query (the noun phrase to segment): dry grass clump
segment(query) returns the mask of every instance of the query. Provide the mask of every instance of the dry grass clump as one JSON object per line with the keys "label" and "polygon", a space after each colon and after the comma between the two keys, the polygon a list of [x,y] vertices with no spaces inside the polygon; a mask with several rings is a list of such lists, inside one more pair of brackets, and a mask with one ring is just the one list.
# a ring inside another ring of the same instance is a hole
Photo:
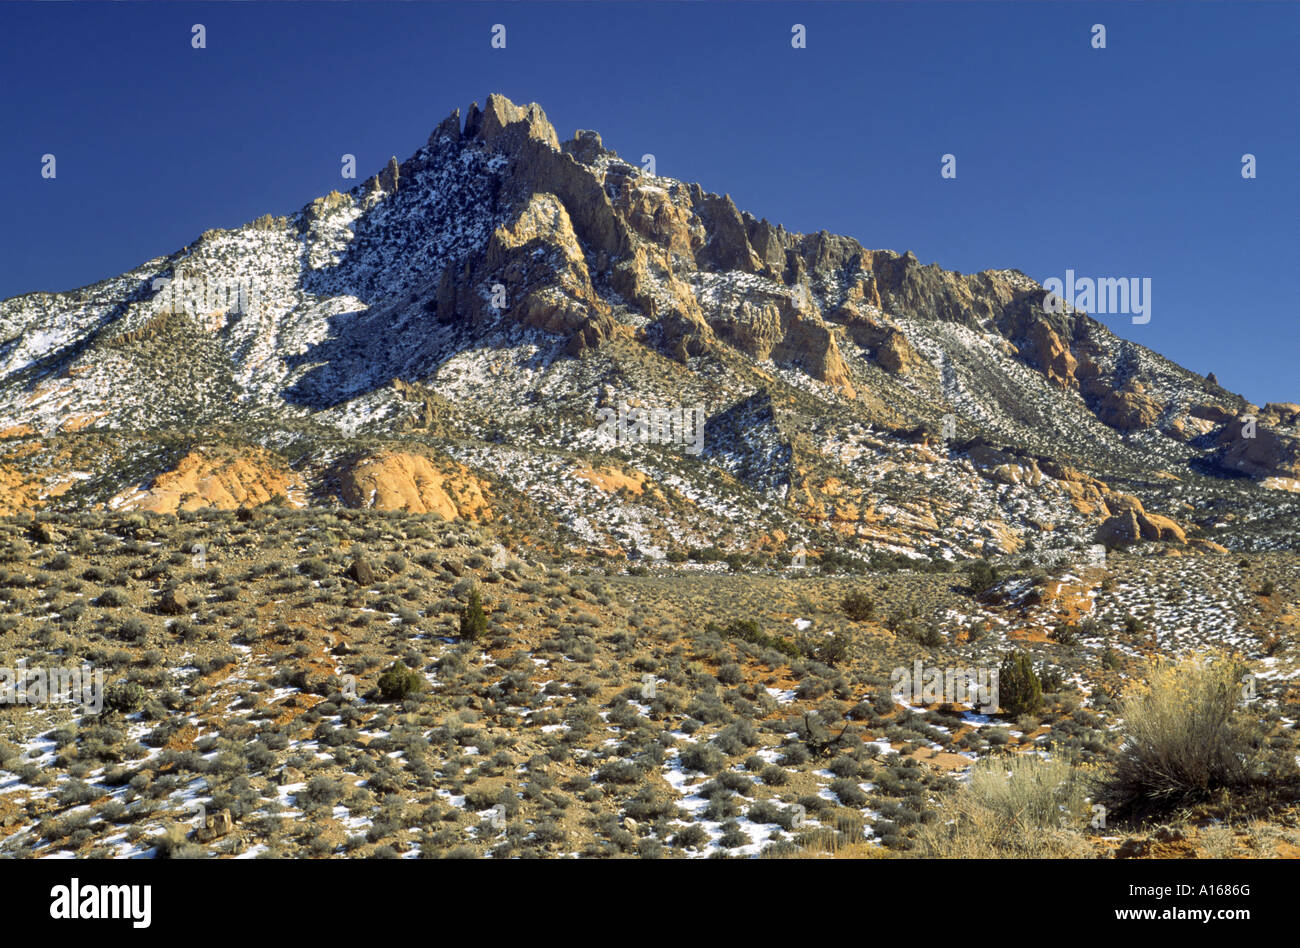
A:
{"label": "dry grass clump", "polygon": [[865,838],[865,825],[861,816],[851,812],[843,812],[836,818],[834,826],[821,826],[797,833],[794,839],[767,847],[760,854],[760,858],[773,859],[870,859],[893,858],[897,854],[880,844],[878,840]]}
{"label": "dry grass clump", "polygon": [[948,799],[937,821],[923,826],[917,838],[918,855],[936,858],[1086,858],[1094,854],[1082,831],[1088,819],[1087,786],[1089,771],[1062,760],[1049,760],[1034,756],[1010,756],[979,761],[972,769],[969,784]]}

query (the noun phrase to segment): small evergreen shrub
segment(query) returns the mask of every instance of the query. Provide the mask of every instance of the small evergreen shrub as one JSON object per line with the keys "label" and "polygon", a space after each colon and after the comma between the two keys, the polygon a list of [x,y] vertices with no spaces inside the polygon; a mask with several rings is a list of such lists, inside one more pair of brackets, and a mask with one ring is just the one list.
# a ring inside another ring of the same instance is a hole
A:
{"label": "small evergreen shrub", "polygon": [[1014,651],[1005,657],[999,669],[998,688],[998,698],[1001,711],[1013,718],[1040,710],[1042,703],[1042,685],[1027,651]]}
{"label": "small evergreen shrub", "polygon": [[421,675],[400,662],[393,662],[380,676],[378,685],[381,696],[386,700],[399,700],[413,694],[421,692],[424,686],[424,680]]}
{"label": "small evergreen shrub", "polygon": [[487,633],[487,621],[482,606],[479,592],[476,587],[470,589],[467,602],[461,611],[460,624],[460,637],[468,641],[475,641]]}
{"label": "small evergreen shrub", "polygon": [[864,590],[852,590],[842,600],[841,607],[847,617],[853,621],[863,621],[870,618],[874,614],[875,606],[874,602]]}

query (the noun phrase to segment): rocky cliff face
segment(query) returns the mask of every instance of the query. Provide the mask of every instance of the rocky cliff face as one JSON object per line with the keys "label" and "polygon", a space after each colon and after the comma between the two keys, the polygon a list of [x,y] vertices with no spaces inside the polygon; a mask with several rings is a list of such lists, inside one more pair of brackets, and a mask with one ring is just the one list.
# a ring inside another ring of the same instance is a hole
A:
{"label": "rocky cliff face", "polygon": [[[1082,311],[1047,312],[1043,287],[1014,269],[964,275],[839,235],[791,233],[696,185],[649,173],[622,159],[591,130],[562,141],[541,108],[493,96],[439,122],[424,147],[347,192],[331,192],[290,217],[265,216],[235,231],[208,231],[180,251],[78,292],[23,296],[0,303],[0,426],[14,507],[103,502],[126,495],[151,509],[258,502],[262,494],[294,489],[309,503],[340,503],[476,517],[499,486],[522,494],[571,541],[650,554],[707,539],[742,548],[781,537],[941,557],[1102,541],[1178,543],[1228,521],[1242,545],[1275,543],[1262,524],[1290,517],[1300,477],[1297,405],[1257,406],[1115,334]],[[595,413],[633,403],[657,419],[696,409],[707,419],[704,451],[686,452],[680,434],[648,437],[635,424],[610,439]],[[248,440],[245,465],[150,453],[151,432],[200,433],[233,449]],[[117,461],[62,450],[63,490],[44,489],[28,466],[77,437],[111,441]],[[592,455],[615,455],[624,476],[653,489],[606,492],[571,471],[611,469]],[[264,455],[294,446],[294,465],[268,475]],[[1258,514],[1229,518],[1227,510],[1243,503]],[[163,298],[159,280],[183,289]],[[152,482],[150,500],[132,492]]]}
{"label": "rocky cliff face", "polygon": [[[1159,427],[1173,433],[1188,396],[1205,395],[1197,407],[1229,414],[1242,406],[1226,392],[1144,359],[1084,313],[1046,313],[1043,288],[1017,271],[990,271],[966,276],[921,263],[911,254],[868,250],[852,239],[829,234],[797,235],[737,209],[729,197],[642,172],[605,148],[598,134],[582,130],[562,145],[539,106],[520,107],[493,95],[480,118],[475,106],[459,143],[469,148],[479,141],[510,156],[502,189],[509,223],[495,231],[485,254],[458,274],[446,272],[438,309],[445,318],[467,311],[479,318],[490,305],[489,286],[504,284],[512,314],[527,325],[569,337],[569,351],[577,355],[618,333],[612,307],[627,307],[650,318],[658,347],[680,362],[723,344],[755,360],[797,369],[853,399],[858,389],[841,347],[851,343],[891,375],[912,375],[925,363],[895,317],[945,322],[997,336],[998,351],[1035,370],[1052,386],[1077,396],[1100,422],[1122,433]],[[1146,391],[1147,386],[1175,388],[1165,401]],[[440,126],[451,136],[458,112]]]}

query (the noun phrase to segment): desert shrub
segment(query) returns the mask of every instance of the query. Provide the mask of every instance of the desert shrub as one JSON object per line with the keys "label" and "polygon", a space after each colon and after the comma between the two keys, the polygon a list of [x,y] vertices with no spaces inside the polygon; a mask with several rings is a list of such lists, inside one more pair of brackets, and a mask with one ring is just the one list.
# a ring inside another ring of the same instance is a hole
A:
{"label": "desert shrub", "polygon": [[691,824],[675,834],[671,841],[673,847],[681,849],[697,849],[708,843],[709,837],[704,828],[696,824]]}
{"label": "desert shrub", "polygon": [[727,790],[746,796],[753,792],[753,781],[743,774],[732,771],[724,771],[719,773],[713,783]]}
{"label": "desert shrub", "polygon": [[812,758],[808,749],[803,743],[791,743],[782,747],[779,762],[784,767],[797,766],[807,762]]}
{"label": "desert shrub", "polygon": [[625,815],[644,822],[669,818],[680,815],[676,805],[666,796],[644,784],[635,795],[626,802],[624,809]]}
{"label": "desert shrub", "polygon": [[846,778],[835,778],[830,785],[830,789],[843,805],[859,807],[865,805],[868,799],[867,795],[854,780]]}
{"label": "desert shrub", "polygon": [[831,691],[831,685],[823,679],[819,678],[808,677],[799,682],[794,690],[797,697],[804,700],[810,700],[819,698]]}
{"label": "desert shrub", "polygon": [[856,777],[861,773],[862,767],[857,761],[850,757],[842,755],[837,757],[828,765],[827,769],[836,776],[844,778]]}
{"label": "desert shrub", "polygon": [[399,700],[422,691],[425,683],[422,676],[402,663],[395,661],[385,669],[378,681],[378,686],[381,696],[386,700]]}
{"label": "desert shrub", "polygon": [[944,644],[945,640],[941,629],[935,622],[926,623],[910,622],[904,625],[903,632],[920,644],[929,648],[936,648]]}
{"label": "desert shrub", "polygon": [[1059,644],[1068,646],[1077,644],[1080,636],[1080,630],[1072,626],[1065,622],[1058,622],[1053,628],[1049,634],[1050,638]]}
{"label": "desert shrub", "polygon": [[714,774],[721,770],[725,763],[725,759],[722,753],[716,749],[707,745],[695,744],[682,751],[680,760],[683,766],[688,769],[708,774]]}
{"label": "desert shrub", "polygon": [[746,815],[747,819],[754,823],[767,824],[775,824],[786,830],[792,829],[794,825],[798,811],[791,807],[784,807],[774,800],[765,800],[757,803],[750,807]]}
{"label": "desert shrub", "polygon": [[296,795],[296,802],[305,809],[332,806],[343,798],[344,787],[341,781],[324,776],[315,776],[308,781],[306,787]]}
{"label": "desert shrub", "polygon": [[1061,669],[1050,665],[1045,662],[1040,664],[1037,671],[1042,692],[1048,694],[1059,692],[1065,685],[1064,673]]}
{"label": "desert shrub", "polygon": [[104,706],[109,710],[125,713],[132,713],[139,710],[144,705],[146,698],[146,689],[137,682],[127,681],[120,681],[106,687],[104,697]]}
{"label": "desert shrub", "polygon": [[149,634],[149,626],[142,620],[138,618],[133,618],[123,622],[118,631],[118,637],[122,640],[138,644],[146,641]]}
{"label": "desert shrub", "polygon": [[1001,711],[1014,717],[1040,710],[1042,703],[1042,687],[1031,658],[1026,651],[1014,651],[1005,657],[999,669],[998,688],[998,699]]}
{"label": "desert shrub", "polygon": [[822,552],[818,564],[819,570],[824,573],[863,573],[869,566],[873,568],[877,567],[877,561],[874,555],[870,564],[857,557],[839,550],[829,549]]}
{"label": "desert shrub", "polygon": [[1241,679],[1247,667],[1234,658],[1219,653],[1172,660],[1160,660],[1149,666],[1145,680],[1133,687],[1120,703],[1126,738],[1107,790],[1120,809],[1140,807],[1162,809],[1207,796],[1212,790],[1240,787],[1248,781],[1257,755],[1252,745],[1250,720],[1241,710]]}
{"label": "desert shrub", "polygon": [[552,819],[545,819],[534,826],[534,840],[543,845],[564,843],[567,834],[562,827]]}
{"label": "desert shrub", "polygon": [[1086,796],[1089,773],[1070,761],[1025,755],[981,760],[972,768],[969,784],[946,799],[937,820],[919,826],[916,848],[927,857],[968,858],[1086,857],[1092,853],[1082,831],[1087,825],[1090,812]]}
{"label": "desert shrub", "polygon": [[727,554],[719,547],[715,545],[706,548],[691,548],[688,553],[689,558],[697,562],[704,563],[708,563],[720,561],[724,559]]}
{"label": "desert shrub", "polygon": [[706,635],[711,635],[732,637],[764,648],[773,649],[787,656],[797,657],[802,654],[800,647],[790,640],[763,632],[756,621],[750,619],[734,620],[725,628],[713,622],[709,622],[704,630]]}
{"label": "desert shrub", "polygon": [[319,580],[330,576],[333,572],[332,568],[320,558],[311,558],[300,563],[298,567],[299,571],[310,578]]}
{"label": "desert shrub", "polygon": [[790,779],[790,774],[788,770],[775,764],[769,764],[763,768],[760,775],[760,779],[768,786],[782,786],[788,783]]}
{"label": "desert shrub", "polygon": [[634,762],[626,760],[617,760],[609,763],[598,769],[595,779],[602,782],[622,784],[636,784],[643,778],[644,772],[641,766]]}
{"label": "desert shrub", "polygon": [[130,604],[130,598],[126,591],[118,587],[111,587],[104,590],[96,600],[94,604],[108,608],[117,608]]}
{"label": "desert shrub", "polygon": [[743,671],[740,665],[736,663],[728,663],[719,668],[717,676],[719,681],[724,684],[733,685],[741,683],[744,679]]}
{"label": "desert shrub", "polygon": [[156,857],[162,859],[193,859],[206,857],[207,853],[200,847],[186,840],[184,829],[178,826],[174,826],[166,832],[154,838],[156,845]]}
{"label": "desert shrub", "polygon": [[734,820],[729,820],[722,825],[723,832],[719,839],[719,845],[726,848],[734,848],[746,845],[751,841]]}
{"label": "desert shrub", "polygon": [[848,618],[854,621],[864,621],[874,614],[875,604],[868,594],[863,590],[852,590],[842,600],[841,607]]}
{"label": "desert shrub", "polygon": [[614,703],[606,719],[608,723],[626,728],[635,727],[640,721],[640,716],[635,708],[623,701]]}
{"label": "desert shrub", "polygon": [[978,596],[986,591],[998,582],[999,577],[996,569],[986,559],[980,559],[975,561],[967,568],[968,588],[971,593]]}
{"label": "desert shrub", "polygon": [[762,741],[752,720],[741,717],[718,733],[712,741],[713,745],[726,754],[733,755],[743,753],[744,749],[758,746]]}
{"label": "desert shrub", "polygon": [[816,660],[833,667],[838,666],[848,660],[854,641],[853,633],[848,628],[838,628],[830,638],[822,641],[812,648],[805,647],[805,651],[812,653]]}

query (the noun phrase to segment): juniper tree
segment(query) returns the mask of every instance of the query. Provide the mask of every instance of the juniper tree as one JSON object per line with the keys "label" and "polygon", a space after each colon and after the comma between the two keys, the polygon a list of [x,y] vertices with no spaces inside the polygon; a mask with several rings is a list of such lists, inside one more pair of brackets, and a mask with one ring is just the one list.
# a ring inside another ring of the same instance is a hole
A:
{"label": "juniper tree", "polygon": [[460,635],[463,639],[472,641],[478,639],[486,633],[487,629],[486,617],[483,611],[479,592],[477,588],[472,588],[468,595],[468,600],[461,613],[460,624]]}
{"label": "juniper tree", "polygon": [[1039,710],[1042,703],[1042,689],[1039,677],[1035,670],[1030,655],[1023,651],[1016,651],[1005,656],[999,670],[998,685],[998,702],[1003,712],[1014,717]]}

